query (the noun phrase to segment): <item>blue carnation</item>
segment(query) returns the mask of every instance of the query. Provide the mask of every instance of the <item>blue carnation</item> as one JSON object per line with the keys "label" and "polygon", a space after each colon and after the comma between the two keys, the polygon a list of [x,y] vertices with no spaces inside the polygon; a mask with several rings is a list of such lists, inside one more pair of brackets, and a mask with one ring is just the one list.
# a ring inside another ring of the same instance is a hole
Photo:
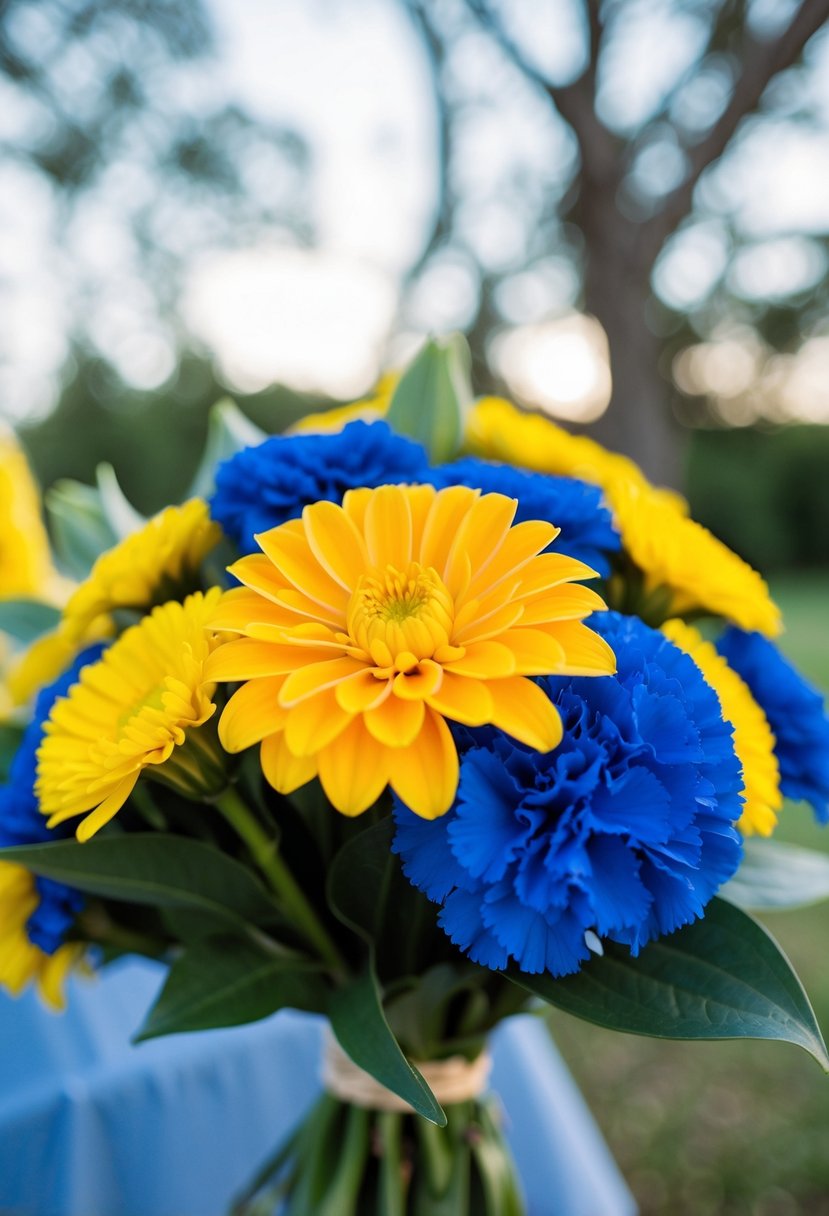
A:
{"label": "blue carnation", "polygon": [[417,817],[396,799],[394,847],[410,880],[441,906],[440,923],[454,942],[478,963],[499,970],[513,960],[527,973],[572,974],[589,956],[585,933],[628,945],[635,955],[646,942],[696,919],[716,890],[738,869],[742,841],[734,825],[742,810],[741,768],[717,698],[690,657],[639,620],[608,612],[592,617],[589,624],[614,647],[619,668],[616,676],[595,678],[545,678],[538,681],[558,707],[565,728],[561,745],[547,754],[535,752],[493,728],[457,731],[461,768],[457,799],[447,815],[430,822]]}
{"label": "blue carnation", "polygon": [[[71,825],[62,825],[52,830],[48,829],[46,819],[40,810],[34,790],[36,775],[36,754],[42,740],[44,725],[57,698],[66,695],[72,685],[77,683],[81,669],[99,658],[104,647],[97,644],[84,650],[59,678],[40,692],[35,705],[33,716],[26,729],[10,766],[7,783],[0,787],[0,847],[41,843],[71,834]],[[30,940],[48,955],[54,953],[62,944],[75,916],[84,903],[81,893],[59,882],[44,878],[36,878],[36,887],[41,900],[26,925]]]}
{"label": "blue carnation", "polygon": [[243,553],[256,551],[255,535],[300,516],[305,505],[322,500],[340,503],[348,489],[423,481],[428,464],[426,452],[419,443],[395,434],[385,422],[367,423],[358,419],[347,424],[340,433],[270,437],[257,446],[244,449],[217,467],[216,488],[211,501],[211,513]]}
{"label": "blue carnation", "polygon": [[585,563],[605,577],[610,573],[609,554],[619,550],[621,543],[608,508],[604,505],[600,488],[575,478],[550,476],[471,458],[466,458],[431,471],[429,480],[440,487],[461,484],[480,489],[485,492],[497,492],[517,499],[519,503],[515,523],[533,519],[549,521],[562,531],[555,543],[556,550]]}
{"label": "blue carnation", "polygon": [[801,676],[774,644],[758,633],[729,627],[718,641],[717,648],[750,688],[755,699],[764,711],[776,739],[776,752],[780,768],[782,792],[790,798],[810,802],[820,823],[829,823],[829,723],[822,694]]}

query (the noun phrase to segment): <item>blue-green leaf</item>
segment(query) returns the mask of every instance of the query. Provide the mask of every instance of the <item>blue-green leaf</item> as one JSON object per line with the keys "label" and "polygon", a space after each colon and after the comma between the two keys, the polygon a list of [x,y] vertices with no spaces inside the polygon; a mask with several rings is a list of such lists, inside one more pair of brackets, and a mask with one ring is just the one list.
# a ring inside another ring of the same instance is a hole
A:
{"label": "blue-green leaf", "polygon": [[111,464],[105,462],[98,465],[96,471],[96,480],[103,512],[108,522],[118,538],[122,539],[141,528],[146,522],[146,518],[137,511],[128,500],[121,487],[114,469]]}
{"label": "blue-green leaf", "polygon": [[267,437],[266,433],[248,419],[230,398],[225,398],[214,405],[209,414],[207,440],[202,458],[187,497],[207,497],[213,492],[215,472],[218,465],[245,447],[257,445]]}
{"label": "blue-green leaf", "polygon": [[393,393],[386,419],[393,429],[422,443],[436,463],[448,462],[457,455],[461,445],[464,431],[464,416],[471,403],[470,360],[468,345],[461,335],[456,334],[446,339],[429,339],[401,377]]}
{"label": "blue-green leaf", "polygon": [[578,974],[557,980],[549,975],[531,976],[514,969],[509,974],[512,980],[549,1003],[577,1017],[614,1030],[654,1037],[701,1040],[751,1038],[786,1041],[804,1048],[829,1072],[829,1057],[808,998],[784,953],[766,930],[745,913],[725,901],[713,900],[708,906],[704,918],[648,945],[636,959],[623,948],[605,942],[605,956],[592,958]]}
{"label": "blue-green leaf", "polygon": [[735,876],[720,889],[720,897],[745,910],[772,911],[801,908],[829,898],[829,855],[787,843],[764,839],[750,839],[745,842],[744,858]]}
{"label": "blue-green leaf", "polygon": [[45,495],[45,505],[56,555],[61,566],[74,578],[84,579],[100,554],[115,544],[118,538],[103,509],[98,489],[73,480],[64,479],[57,482]]}
{"label": "blue-green leaf", "polygon": [[438,1126],[446,1126],[446,1117],[420,1073],[409,1063],[392,1033],[383,1011],[378,984],[372,967],[368,967],[362,974],[333,993],[329,1003],[329,1016],[332,1028],[342,1048],[357,1065],[383,1085],[412,1106],[417,1113]]}
{"label": "blue-green leaf", "polygon": [[61,616],[60,610],[52,605],[31,599],[20,598],[0,600],[0,631],[27,645],[42,635],[56,628]]}
{"label": "blue-green leaf", "polygon": [[283,1008],[290,1007],[309,1012],[324,1012],[327,991],[317,966],[294,955],[274,951],[250,937],[240,934],[210,938],[188,947],[173,964],[163,988],[136,1037],[140,1041],[165,1035],[240,1025],[260,1020]]}

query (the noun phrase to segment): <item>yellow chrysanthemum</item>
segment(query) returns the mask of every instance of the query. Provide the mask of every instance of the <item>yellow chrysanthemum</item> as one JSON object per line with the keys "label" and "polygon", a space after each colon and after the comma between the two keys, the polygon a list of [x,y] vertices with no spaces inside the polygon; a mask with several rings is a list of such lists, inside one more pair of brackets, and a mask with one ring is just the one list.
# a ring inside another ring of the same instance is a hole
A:
{"label": "yellow chrysanthemum", "polygon": [[40,496],[25,456],[11,432],[0,430],[0,597],[36,596],[51,600],[63,584],[52,565],[48,539],[40,511]]}
{"label": "yellow chrysanthemum", "polygon": [[169,507],[151,519],[140,529],[100,556],[86,579],[71,596],[64,610],[62,629],[66,636],[75,641],[82,639],[96,619],[117,609],[145,609],[190,590],[200,563],[221,538],[221,530],[210,518],[207,504],[199,499],[193,499],[178,507]]}
{"label": "yellow chrysanthemum", "polygon": [[771,598],[767,584],[757,572],[701,525],[680,513],[669,499],[650,488],[617,488],[611,496],[611,505],[626,551],[645,576],[645,590],[664,588],[670,592],[669,613],[680,614],[701,609],[721,616],[747,630],[756,630],[768,636],[776,636],[782,629],[780,610]]}
{"label": "yellow chrysanthemum", "polygon": [[577,477],[603,487],[627,553],[644,574],[646,593],[665,588],[669,615],[700,609],[720,615],[748,630],[757,630],[772,637],[781,631],[780,613],[760,575],[705,528],[688,517],[686,501],[674,492],[652,486],[634,463],[626,457],[607,451],[588,437],[571,435],[550,420],[521,412],[505,400],[487,397],[475,405],[468,423],[467,444],[474,453],[543,472]]}
{"label": "yellow chrysanthemum", "polygon": [[388,783],[417,814],[435,818],[451,806],[458,780],[458,757],[445,718],[469,725],[493,724],[532,747],[547,752],[561,740],[561,724],[555,707],[528,676],[552,673],[599,675],[615,670],[613,652],[580,620],[605,605],[595,592],[574,582],[595,575],[582,563],[546,549],[559,533],[551,524],[531,520],[511,527],[517,504],[511,499],[458,486],[439,491],[425,485],[349,491],[341,507],[324,501],[305,508],[303,516],[258,536],[263,553],[244,558],[231,568],[244,587],[227,594],[213,626],[245,635],[227,643],[207,664],[210,679],[248,682],[231,697],[220,724],[221,742],[234,753],[262,740],[262,768],[271,785],[288,793],[318,774],[329,800],[344,814],[355,815],[372,805]]}
{"label": "yellow chrysanthemum", "polygon": [[210,775],[184,753],[174,754],[192,732],[214,714],[213,685],[206,683],[205,665],[219,641],[208,626],[222,594],[217,588],[205,594],[195,592],[182,603],[172,602],[157,607],[137,624],[126,630],[104,653],[99,661],[84,668],[77,684],[52,709],[38,753],[38,774],[35,790],[50,827],[77,816],[85,815],[77,830],[78,840],[87,840],[115,815],[132,791],[142,771],[149,766],[167,766],[161,775],[181,786],[197,788]]}
{"label": "yellow chrysanthemum", "polygon": [[587,436],[573,435],[548,418],[520,410],[505,399],[485,396],[474,403],[467,420],[465,441],[468,449],[474,454],[550,474],[575,477],[602,487],[607,493],[617,484],[649,484],[634,461],[622,455],[609,451]]}
{"label": "yellow chrysanthemum", "polygon": [[385,373],[377,384],[372,394],[367,398],[341,406],[307,415],[288,429],[288,433],[320,433],[339,432],[347,423],[356,419],[371,421],[384,417],[388,410],[394,390],[399,380],[399,373]]}
{"label": "yellow chrysanthemum", "polygon": [[738,826],[743,833],[769,836],[773,832],[782,803],[779,768],[775,750],[775,738],[764,712],[745,683],[718,652],[694,627],[676,619],[665,623],[663,632],[695,661],[706,681],[717,693],[724,717],[734,728],[734,747],[743,769],[745,805]]}
{"label": "yellow chrysanthemum", "polygon": [[36,982],[44,1001],[56,1010],[62,1008],[64,983],[69,971],[81,956],[82,946],[73,942],[62,946],[51,956],[31,942],[26,931],[27,922],[37,907],[39,900],[33,875],[24,868],[8,862],[0,862],[0,985],[16,997],[32,982]]}

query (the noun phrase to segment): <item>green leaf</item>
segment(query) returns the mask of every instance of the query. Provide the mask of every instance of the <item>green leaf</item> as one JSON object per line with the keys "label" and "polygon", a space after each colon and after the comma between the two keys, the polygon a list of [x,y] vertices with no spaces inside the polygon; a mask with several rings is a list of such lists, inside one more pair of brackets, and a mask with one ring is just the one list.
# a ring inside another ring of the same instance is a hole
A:
{"label": "green leaf", "polygon": [[387,1088],[411,1105],[418,1114],[439,1126],[446,1126],[446,1117],[420,1073],[409,1063],[390,1029],[383,1010],[379,988],[372,967],[368,967],[360,976],[335,991],[330,999],[328,1012],[332,1028],[341,1046],[353,1062]]}
{"label": "green leaf", "polygon": [[259,445],[268,435],[248,419],[230,398],[224,398],[214,405],[209,413],[207,438],[203,456],[188,493],[187,497],[206,497],[213,492],[215,472],[218,465],[245,447]]}
{"label": "green leaf", "polygon": [[745,910],[768,911],[800,908],[829,898],[829,855],[813,850],[773,840],[751,839],[745,842],[744,859],[735,876],[720,889],[720,897]]}
{"label": "green leaf", "polygon": [[57,627],[61,617],[60,610],[49,604],[31,599],[20,598],[0,600],[0,630],[18,641],[27,645],[42,635]]}
{"label": "green leaf", "polygon": [[41,844],[0,849],[0,859],[26,866],[35,873],[101,897],[159,907],[189,907],[226,919],[268,923],[277,913],[263,886],[244,865],[207,844],[185,837],[156,832],[98,836],[82,844],[73,839]]}
{"label": "green leaf", "polygon": [[463,419],[472,399],[469,349],[464,338],[457,334],[445,339],[429,339],[401,377],[392,396],[386,420],[393,429],[422,443],[436,463],[442,463],[456,457],[461,445],[464,428]]}
{"label": "green leaf", "polygon": [[59,561],[69,574],[78,579],[84,579],[100,554],[115,544],[118,538],[105,514],[98,489],[64,478],[56,483],[45,495],[45,504],[55,551]]}
{"label": "green leaf", "polygon": [[282,1008],[289,1007],[309,1012],[321,1012],[325,1009],[326,991],[317,967],[294,956],[275,953],[247,936],[235,935],[208,939],[188,948],[172,966],[163,988],[135,1039],[141,1041],[164,1035],[239,1025],[261,1020]]}
{"label": "green leaf", "polygon": [[813,1012],[799,980],[779,946],[763,927],[731,904],[715,899],[708,905],[704,918],[648,945],[637,958],[630,957],[626,949],[606,942],[604,957],[593,957],[578,974],[559,979],[546,975],[531,976],[512,968],[508,977],[537,996],[574,1016],[614,1030],[660,1038],[704,1040],[751,1038],[786,1041],[803,1047],[829,1072],[829,1058]]}
{"label": "green leaf", "polygon": [[331,908],[340,920],[355,931],[370,945],[374,945],[378,935],[384,924],[385,904],[396,860],[390,849],[395,829],[391,817],[387,817],[348,840],[336,855],[329,871],[328,896]]}
{"label": "green leaf", "polygon": [[105,517],[118,539],[122,539],[141,528],[146,522],[146,518],[139,513],[128,500],[119,483],[114,469],[111,464],[105,462],[98,465],[96,471],[96,480],[101,504]]}

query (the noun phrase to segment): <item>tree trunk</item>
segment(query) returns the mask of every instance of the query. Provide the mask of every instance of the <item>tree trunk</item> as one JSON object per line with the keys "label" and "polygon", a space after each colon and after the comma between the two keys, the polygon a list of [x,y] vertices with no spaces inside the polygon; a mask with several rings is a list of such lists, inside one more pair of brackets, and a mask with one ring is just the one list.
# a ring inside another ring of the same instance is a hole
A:
{"label": "tree trunk", "polygon": [[607,412],[588,429],[591,436],[608,447],[632,457],[654,483],[681,489],[683,480],[682,433],[670,409],[670,387],[658,368],[663,345],[647,324],[646,309],[651,294],[648,269],[636,264],[636,226],[606,214],[602,233],[584,232],[588,256],[584,281],[586,311],[600,320],[608,339],[612,380],[612,398]]}

